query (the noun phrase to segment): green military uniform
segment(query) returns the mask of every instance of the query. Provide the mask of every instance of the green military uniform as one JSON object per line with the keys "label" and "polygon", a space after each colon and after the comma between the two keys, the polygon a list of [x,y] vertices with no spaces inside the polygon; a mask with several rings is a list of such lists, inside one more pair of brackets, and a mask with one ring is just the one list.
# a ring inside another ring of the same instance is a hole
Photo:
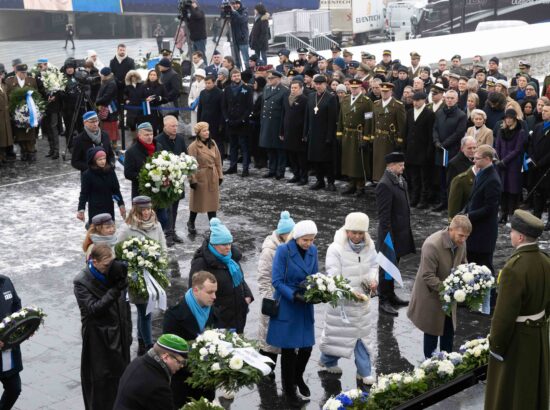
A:
{"label": "green military uniform", "polygon": [[361,94],[355,98],[353,105],[351,95],[345,97],[341,104],[337,129],[337,138],[341,138],[342,150],[342,161],[341,172],[350,178],[350,187],[353,183],[355,187],[360,189],[364,188],[365,178],[371,179],[370,171],[371,167],[369,153],[370,149],[362,147],[362,142],[371,142],[372,131],[373,103],[367,96]]}
{"label": "green military uniform", "polygon": [[[550,257],[539,250],[537,242],[517,247],[499,275],[499,294],[492,321],[489,340],[491,355],[489,361],[485,402],[485,410],[545,410],[549,408],[550,383],[550,355],[548,318],[550,314]],[[517,210],[511,220],[512,230],[536,238],[542,234],[544,226],[542,221],[525,211]]]}
{"label": "green military uniform", "polygon": [[455,177],[451,182],[448,200],[448,213],[449,221],[463,209],[467,203],[471,193],[475,179],[475,175],[471,166],[471,168]]}
{"label": "green military uniform", "polygon": [[378,182],[384,173],[386,166],[384,158],[388,153],[399,150],[403,146],[404,142],[406,119],[406,112],[403,103],[397,100],[392,97],[389,103],[384,108],[382,100],[375,101],[373,109],[373,180]]}

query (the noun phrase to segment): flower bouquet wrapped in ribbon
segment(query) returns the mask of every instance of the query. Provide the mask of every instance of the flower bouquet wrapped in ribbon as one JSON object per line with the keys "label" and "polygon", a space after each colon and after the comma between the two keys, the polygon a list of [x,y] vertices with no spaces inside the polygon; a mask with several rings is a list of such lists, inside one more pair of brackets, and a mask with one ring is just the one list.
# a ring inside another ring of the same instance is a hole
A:
{"label": "flower bouquet wrapped in ribbon", "polygon": [[166,257],[160,245],[157,241],[147,238],[143,238],[131,237],[125,241],[116,245],[116,253],[117,259],[128,262],[128,289],[131,296],[137,300],[148,300],[146,313],[149,314],[156,307],[166,311],[167,303],[165,290],[170,284],[166,271],[168,266]]}
{"label": "flower bouquet wrapped in ribbon", "polygon": [[305,289],[304,297],[307,303],[329,303],[335,308],[341,299],[353,301],[367,301],[369,300],[368,296],[355,293],[348,280],[341,275],[331,276],[320,273],[316,273],[307,277],[305,285]]}
{"label": "flower bouquet wrapped in ribbon", "polygon": [[181,198],[184,188],[184,183],[187,177],[197,172],[198,168],[198,163],[195,158],[184,153],[177,155],[164,150],[154,154],[148,158],[140,171],[139,178],[139,192],[143,195],[150,196],[155,208],[165,208]]}
{"label": "flower bouquet wrapped in ribbon", "polygon": [[233,332],[222,329],[207,330],[197,337],[189,354],[189,367],[191,375],[186,382],[194,387],[200,387],[210,389],[222,388],[228,391],[236,391],[242,387],[252,385],[260,381],[263,376],[268,375],[271,371],[269,364],[273,364],[271,359],[258,353],[253,343]]}
{"label": "flower bouquet wrapped in ribbon", "polygon": [[13,90],[10,95],[9,109],[16,127],[28,130],[39,126],[45,110],[45,103],[39,93],[31,87],[24,87]]}
{"label": "flower bouquet wrapped in ribbon", "polygon": [[4,343],[3,350],[7,350],[17,346],[32,336],[43,322],[46,315],[42,309],[33,306],[29,306],[7,316],[0,322],[0,340]]}
{"label": "flower bouquet wrapped in ribbon", "polygon": [[485,266],[480,266],[474,263],[469,263],[460,265],[453,269],[448,277],[441,283],[440,298],[442,303],[443,309],[447,315],[451,315],[453,303],[464,303],[472,310],[479,310],[484,297],[494,285],[495,281],[489,269]]}
{"label": "flower bouquet wrapped in ribbon", "polygon": [[366,402],[368,398],[368,393],[363,391],[359,389],[353,389],[348,391],[342,392],[336,396],[332,397],[323,405],[322,410],[343,410],[341,409],[357,410],[364,409]]}
{"label": "flower bouquet wrapped in ribbon", "polygon": [[210,401],[203,397],[198,400],[192,399],[192,401],[184,405],[180,410],[224,410],[224,408],[218,404],[215,403]]}

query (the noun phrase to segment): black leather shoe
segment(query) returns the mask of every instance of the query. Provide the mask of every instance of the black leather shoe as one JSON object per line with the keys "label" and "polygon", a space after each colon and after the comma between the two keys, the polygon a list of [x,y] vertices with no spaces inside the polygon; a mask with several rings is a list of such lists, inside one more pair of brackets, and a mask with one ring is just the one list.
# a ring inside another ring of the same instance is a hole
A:
{"label": "black leather shoe", "polygon": [[263,174],[262,177],[263,178],[271,178],[275,177],[275,174],[273,173],[268,172],[268,173]]}
{"label": "black leather shoe", "polygon": [[398,316],[398,312],[394,309],[388,301],[383,301],[385,302],[379,302],[379,313],[388,314],[386,315],[394,316]]}
{"label": "black leather shoe", "polygon": [[423,210],[428,209],[429,206],[428,203],[424,202],[420,202],[417,206],[416,208],[420,210]]}
{"label": "black leather shoe", "polygon": [[284,175],[276,175],[275,178],[276,180],[280,180],[284,179]]}
{"label": "black leather shoe", "polygon": [[308,184],[308,180],[306,179],[302,179],[296,184],[299,186],[304,186]]}
{"label": "black leather shoe", "polygon": [[237,173],[237,167],[231,167],[227,169],[228,170],[223,171],[224,175],[234,174]]}
{"label": "black leather shoe", "polygon": [[312,190],[319,190],[323,188],[325,188],[325,182],[320,180],[317,180],[314,185],[313,185],[309,188]]}
{"label": "black leather shoe", "polygon": [[432,211],[437,212],[441,212],[447,209],[447,205],[443,203],[440,204],[432,209]]}
{"label": "black leather shoe", "polygon": [[300,181],[299,177],[295,176],[294,176],[289,180],[288,179],[287,183],[296,183]]}
{"label": "black leather shoe", "polygon": [[334,184],[335,183],[328,183],[327,188],[326,186],[326,191],[332,192],[336,192],[337,190]]}
{"label": "black leather shoe", "polygon": [[285,400],[286,403],[289,408],[301,408],[306,405],[309,401],[300,397],[295,393],[293,394],[289,392],[284,392],[284,396]]}
{"label": "black leather shoe", "polygon": [[400,298],[396,295],[395,294],[389,298],[389,301],[391,305],[396,306],[407,306],[409,305],[409,301],[404,300]]}
{"label": "black leather shoe", "polygon": [[309,388],[304,381],[302,377],[297,380],[297,384],[298,390],[302,396],[309,397],[310,397],[311,393]]}
{"label": "black leather shoe", "polygon": [[173,234],[172,238],[175,243],[183,243],[184,241],[183,239],[176,234]]}
{"label": "black leather shoe", "polygon": [[241,174],[241,177],[248,177],[250,175],[248,170],[243,170]]}
{"label": "black leather shoe", "polygon": [[172,247],[176,244],[175,243],[172,237],[171,236],[167,236],[169,237],[166,237],[166,246],[168,247]]}
{"label": "black leather shoe", "polygon": [[192,222],[188,221],[187,224],[188,232],[193,235],[197,233],[194,222]]}
{"label": "black leather shoe", "polygon": [[346,196],[355,194],[356,190],[356,188],[354,185],[353,187],[349,187],[345,190],[341,192],[341,195]]}
{"label": "black leather shoe", "polygon": [[44,156],[47,158],[52,157],[54,154],[51,150],[47,155]]}
{"label": "black leather shoe", "polygon": [[52,160],[55,160],[59,158],[59,153],[54,153],[51,157]]}

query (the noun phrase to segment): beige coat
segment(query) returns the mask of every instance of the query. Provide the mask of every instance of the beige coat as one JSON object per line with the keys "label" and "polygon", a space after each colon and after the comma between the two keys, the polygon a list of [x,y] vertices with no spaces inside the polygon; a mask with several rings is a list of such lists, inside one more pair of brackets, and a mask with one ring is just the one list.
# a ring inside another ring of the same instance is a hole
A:
{"label": "beige coat", "polygon": [[470,127],[467,129],[466,136],[471,136],[475,138],[477,146],[486,144],[492,146],[494,140],[493,131],[484,125],[476,132],[475,126]]}
{"label": "beige coat", "polygon": [[7,147],[13,145],[13,139],[10,118],[8,106],[8,98],[5,86],[0,85],[0,148]]}
{"label": "beige coat", "polygon": [[[34,128],[28,129],[18,128],[14,127],[13,134],[15,142],[21,142],[34,141],[36,138],[38,128]],[[6,80],[6,91],[8,98],[12,91],[20,87],[16,77],[11,77]],[[35,79],[27,76],[25,79],[24,87],[30,87],[37,91],[38,91],[37,83]]]}
{"label": "beige coat", "polygon": [[198,162],[199,166],[198,172],[190,177],[190,184],[197,184],[195,189],[191,189],[189,201],[189,207],[190,211],[199,213],[214,212],[218,210],[220,205],[219,192],[220,192],[219,181],[223,179],[221,156],[216,144],[212,139],[212,146],[209,148],[197,139],[188,148],[188,154],[196,158]]}
{"label": "beige coat", "polygon": [[[426,239],[422,247],[420,265],[417,273],[407,314],[409,318],[418,329],[427,334],[437,336],[443,336],[445,317],[439,295],[439,289],[442,282],[450,273],[452,268],[467,262],[466,257],[466,246],[464,245],[455,249],[454,258],[451,248],[451,242],[448,230],[446,229],[433,233]],[[453,325],[456,329],[456,306],[454,306],[452,312]]]}

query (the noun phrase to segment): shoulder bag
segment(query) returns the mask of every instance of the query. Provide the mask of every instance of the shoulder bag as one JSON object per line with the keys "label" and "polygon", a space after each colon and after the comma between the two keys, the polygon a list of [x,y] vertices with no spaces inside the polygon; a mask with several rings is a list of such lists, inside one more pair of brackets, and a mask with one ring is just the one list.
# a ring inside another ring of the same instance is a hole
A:
{"label": "shoulder bag", "polygon": [[[279,307],[281,296],[279,296],[278,301],[270,298],[262,298],[261,314],[274,318],[278,316],[279,311]],[[289,252],[288,252],[286,260],[285,272],[284,277],[284,283],[286,283],[286,279],[288,267]]]}

